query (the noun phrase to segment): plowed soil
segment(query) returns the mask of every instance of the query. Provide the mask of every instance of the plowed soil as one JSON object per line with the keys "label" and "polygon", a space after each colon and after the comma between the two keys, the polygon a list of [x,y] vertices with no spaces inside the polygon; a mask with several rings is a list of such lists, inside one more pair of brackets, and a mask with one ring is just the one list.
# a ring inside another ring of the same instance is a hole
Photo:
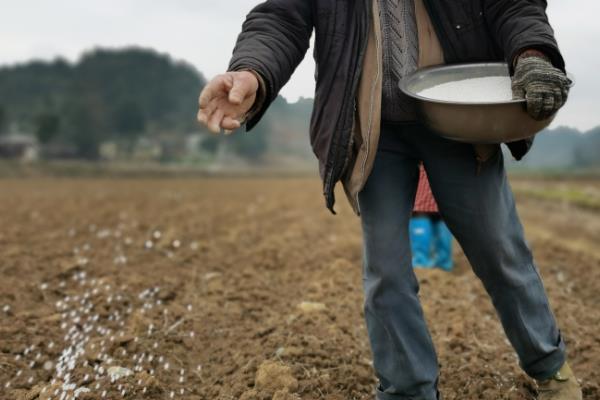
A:
{"label": "plowed soil", "polygon": [[[361,241],[359,223],[339,193],[339,216],[330,216],[323,205],[318,181],[309,179],[65,180],[0,181],[0,399],[178,399],[207,400],[373,399],[374,378],[362,311],[361,266]],[[485,292],[456,245],[457,268],[454,272],[418,271],[422,299],[441,364],[441,390],[445,399],[536,399],[535,384],[522,373]],[[585,399],[600,399],[600,213],[570,205],[521,197],[518,202],[526,229],[569,350],[570,361],[584,388]]]}

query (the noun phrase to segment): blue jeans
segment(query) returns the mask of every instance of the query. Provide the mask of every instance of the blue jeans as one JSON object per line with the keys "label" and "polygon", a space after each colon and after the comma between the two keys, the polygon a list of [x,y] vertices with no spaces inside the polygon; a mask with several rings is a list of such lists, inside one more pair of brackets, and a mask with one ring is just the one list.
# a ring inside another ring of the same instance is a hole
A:
{"label": "blue jeans", "polygon": [[381,400],[412,399],[432,400],[437,398],[438,363],[434,347],[424,319],[418,295],[419,285],[412,268],[408,229],[419,173],[419,160],[423,161],[441,213],[450,230],[462,247],[475,273],[479,277],[492,300],[507,336],[519,357],[521,366],[527,374],[536,379],[546,379],[558,371],[565,361],[565,346],[550,308],[543,284],[527,244],[504,168],[503,156],[500,150],[483,164],[478,165],[471,145],[443,139],[419,125],[384,125],[373,170],[359,198],[364,241],[364,267],[365,315],[374,361],[374,367],[380,382],[376,397]]}

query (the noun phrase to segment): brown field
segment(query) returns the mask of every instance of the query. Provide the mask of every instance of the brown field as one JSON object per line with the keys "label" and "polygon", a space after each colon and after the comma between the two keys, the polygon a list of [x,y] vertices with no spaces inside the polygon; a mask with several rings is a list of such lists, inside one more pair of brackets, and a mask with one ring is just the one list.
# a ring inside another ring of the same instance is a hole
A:
{"label": "brown field", "polygon": [[[361,242],[359,224],[339,193],[339,217],[330,216],[324,208],[318,181],[301,179],[73,180],[0,180],[0,399],[71,399],[76,391],[79,399],[171,399],[213,400],[372,399],[374,380],[362,311],[361,272]],[[571,362],[583,384],[586,399],[600,399],[600,209],[579,193],[599,194],[599,182],[585,181],[575,183],[519,181],[515,185],[526,230],[569,348]],[[445,399],[535,399],[535,386],[520,370],[488,298],[458,248],[456,272],[419,271],[424,307],[441,361],[441,389]]]}

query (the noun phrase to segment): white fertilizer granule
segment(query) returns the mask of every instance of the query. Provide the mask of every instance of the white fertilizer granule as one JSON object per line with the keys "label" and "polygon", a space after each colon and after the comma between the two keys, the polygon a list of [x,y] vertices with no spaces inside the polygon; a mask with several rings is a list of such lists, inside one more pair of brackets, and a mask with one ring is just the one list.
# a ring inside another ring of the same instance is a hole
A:
{"label": "white fertilizer granule", "polygon": [[418,93],[420,96],[434,100],[453,102],[460,103],[460,102],[473,103],[485,103],[506,102],[513,99],[510,77],[504,76],[495,76],[491,77],[475,78],[444,83],[422,91]]}

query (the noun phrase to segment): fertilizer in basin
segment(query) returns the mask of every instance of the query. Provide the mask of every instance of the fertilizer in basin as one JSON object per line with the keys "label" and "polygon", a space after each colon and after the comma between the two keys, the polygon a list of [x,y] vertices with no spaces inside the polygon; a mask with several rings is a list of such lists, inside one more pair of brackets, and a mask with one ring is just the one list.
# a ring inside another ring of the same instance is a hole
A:
{"label": "fertilizer in basin", "polygon": [[418,95],[432,100],[445,101],[455,103],[499,103],[508,102],[513,99],[510,77],[504,76],[490,76],[488,77],[474,78],[449,82],[432,87],[419,92]]}

